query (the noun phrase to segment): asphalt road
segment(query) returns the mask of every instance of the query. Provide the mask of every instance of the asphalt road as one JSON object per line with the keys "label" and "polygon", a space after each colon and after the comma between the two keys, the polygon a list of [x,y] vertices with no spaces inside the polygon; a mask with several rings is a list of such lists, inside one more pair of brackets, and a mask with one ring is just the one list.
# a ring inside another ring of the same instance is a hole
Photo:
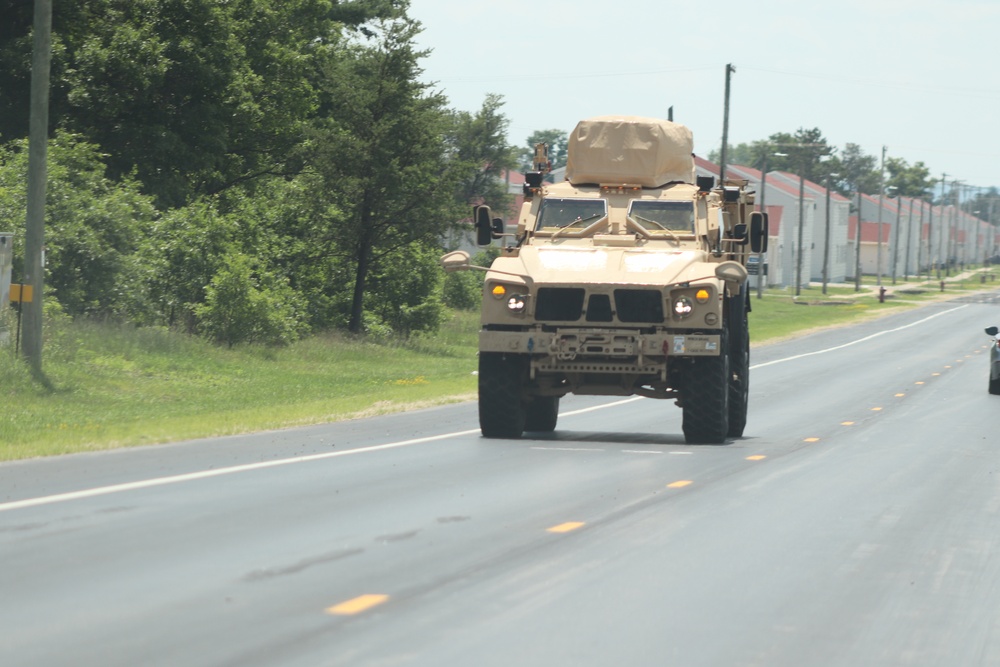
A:
{"label": "asphalt road", "polygon": [[986,325],[1000,325],[1000,303],[996,294],[933,305],[859,326],[841,328],[753,350],[750,415],[745,437],[721,446],[686,446],[678,407],[649,399],[572,398],[564,400],[556,433],[514,441],[481,439],[472,403],[374,419],[253,435],[0,465],[0,666],[201,665],[505,665],[1000,665],[1000,398],[987,394]]}

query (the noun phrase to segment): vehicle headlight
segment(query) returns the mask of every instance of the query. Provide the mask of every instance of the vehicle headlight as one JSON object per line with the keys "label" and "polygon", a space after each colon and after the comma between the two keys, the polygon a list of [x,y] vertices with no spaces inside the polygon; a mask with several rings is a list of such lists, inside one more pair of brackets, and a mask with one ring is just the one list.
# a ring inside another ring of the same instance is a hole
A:
{"label": "vehicle headlight", "polygon": [[510,312],[516,314],[524,314],[526,307],[526,295],[520,294],[512,294],[507,301],[507,307]]}
{"label": "vehicle headlight", "polygon": [[676,316],[683,318],[689,316],[694,308],[690,298],[683,296],[674,300],[673,306],[673,310]]}

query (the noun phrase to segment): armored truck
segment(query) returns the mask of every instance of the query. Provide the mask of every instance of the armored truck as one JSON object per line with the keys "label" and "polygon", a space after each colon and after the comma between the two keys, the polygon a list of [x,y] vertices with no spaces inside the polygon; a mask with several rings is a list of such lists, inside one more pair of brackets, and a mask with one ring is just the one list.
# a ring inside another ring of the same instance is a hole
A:
{"label": "armored truck", "polygon": [[565,182],[545,183],[548,167],[545,144],[536,145],[534,170],[525,174],[525,201],[511,230],[485,206],[473,207],[478,243],[482,246],[502,239],[501,252],[489,268],[472,265],[468,253],[457,250],[441,258],[445,271],[477,269],[485,272],[479,343],[479,420],[483,436],[493,438],[519,438],[523,433],[555,430],[561,397],[567,394],[672,398],[681,409],[684,438],[691,443],[720,443],[743,434],[747,416],[749,356],[747,261],[751,254],[766,251],[767,217],[753,210],[754,195],[745,180],[716,183],[713,177],[696,177],[691,132],[685,126],[664,120],[625,116],[604,116],[581,121],[570,136]]}

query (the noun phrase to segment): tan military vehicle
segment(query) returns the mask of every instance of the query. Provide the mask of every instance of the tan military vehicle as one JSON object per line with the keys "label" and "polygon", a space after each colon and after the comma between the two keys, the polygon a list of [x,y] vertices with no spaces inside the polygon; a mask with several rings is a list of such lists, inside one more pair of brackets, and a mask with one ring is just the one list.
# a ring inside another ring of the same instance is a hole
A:
{"label": "tan military vehicle", "polygon": [[544,145],[536,146],[535,171],[526,174],[525,201],[512,233],[484,205],[474,209],[479,245],[500,237],[506,244],[490,268],[471,266],[468,253],[458,250],[441,258],[445,270],[486,270],[479,350],[479,419],[485,437],[516,438],[527,432],[554,431],[561,397],[569,393],[675,399],[682,410],[683,434],[689,443],[720,443],[743,434],[747,412],[749,358],[747,260],[751,253],[765,251],[767,219],[753,208],[753,196],[745,181],[728,181],[715,188],[714,178],[695,178],[692,135],[685,126],[657,119],[604,116],[579,122],[570,139],[565,183],[548,184],[543,181],[547,168]]}

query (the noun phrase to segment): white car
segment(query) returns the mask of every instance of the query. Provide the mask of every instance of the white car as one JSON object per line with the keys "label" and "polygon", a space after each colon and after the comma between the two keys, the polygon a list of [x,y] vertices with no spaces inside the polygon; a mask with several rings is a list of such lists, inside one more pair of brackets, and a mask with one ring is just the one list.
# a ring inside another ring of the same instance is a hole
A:
{"label": "white car", "polygon": [[998,327],[992,326],[985,329],[986,333],[993,338],[993,343],[990,350],[990,362],[989,393],[995,395],[1000,394],[1000,335],[998,335]]}

